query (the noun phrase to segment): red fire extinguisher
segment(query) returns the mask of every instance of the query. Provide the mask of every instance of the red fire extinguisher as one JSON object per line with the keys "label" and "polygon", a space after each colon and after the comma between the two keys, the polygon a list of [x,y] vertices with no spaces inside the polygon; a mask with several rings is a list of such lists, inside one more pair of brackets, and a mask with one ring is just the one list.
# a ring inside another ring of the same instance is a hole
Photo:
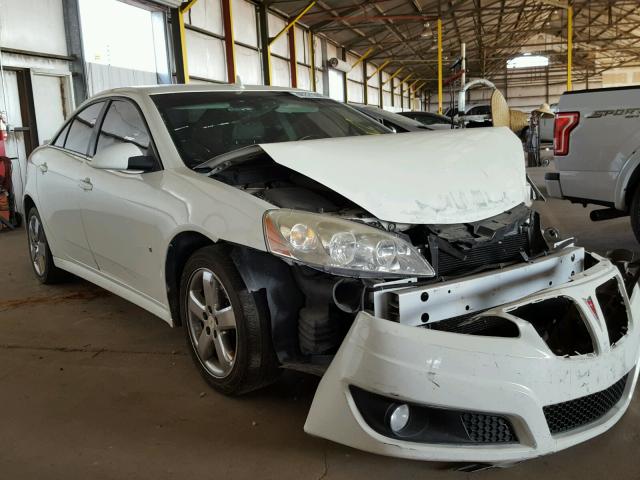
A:
{"label": "red fire extinguisher", "polygon": [[0,156],[6,156],[6,142],[8,133],[7,132],[8,130],[7,125],[6,118],[2,112],[0,112]]}

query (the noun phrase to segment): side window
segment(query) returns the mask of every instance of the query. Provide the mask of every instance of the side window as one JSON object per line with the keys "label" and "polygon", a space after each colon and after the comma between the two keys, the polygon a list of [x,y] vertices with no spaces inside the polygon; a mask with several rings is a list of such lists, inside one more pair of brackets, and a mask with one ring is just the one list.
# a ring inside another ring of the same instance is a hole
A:
{"label": "side window", "polygon": [[55,146],[62,148],[64,148],[64,144],[66,140],[66,138],[72,122],[69,122],[60,133],[53,144]]}
{"label": "side window", "polygon": [[104,102],[99,102],[89,106],[83,110],[75,117],[70,126],[64,146],[67,149],[85,155],[88,149],[89,143],[93,129],[104,104]]}
{"label": "side window", "polygon": [[144,155],[148,154],[150,139],[145,123],[139,111],[132,103],[126,101],[114,100],[111,104],[104,119],[98,138],[96,152],[108,147],[117,143],[131,143],[139,147]]}

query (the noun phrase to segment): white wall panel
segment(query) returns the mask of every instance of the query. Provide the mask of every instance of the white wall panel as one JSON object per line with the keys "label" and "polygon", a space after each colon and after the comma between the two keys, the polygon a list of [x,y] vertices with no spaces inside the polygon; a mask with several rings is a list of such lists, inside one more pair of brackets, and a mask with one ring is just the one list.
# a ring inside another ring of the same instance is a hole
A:
{"label": "white wall panel", "polygon": [[336,58],[341,58],[338,54],[338,49],[335,45],[330,42],[327,42],[327,58],[330,59],[335,57]]}
{"label": "white wall panel", "polygon": [[307,90],[311,90],[310,79],[310,68],[303,65],[298,65],[297,70],[298,88]]}
{"label": "white wall panel", "polygon": [[285,60],[272,56],[271,63],[272,85],[277,86],[290,87],[291,85],[289,62]]}
{"label": "white wall panel", "polygon": [[[285,33],[271,45],[271,52],[289,59],[288,37]],[[276,15],[269,13],[268,16],[268,21],[269,37],[273,37],[279,33],[286,25],[285,21]]]}
{"label": "white wall panel", "polygon": [[140,71],[122,68],[108,65],[92,63],[87,63],[87,71],[88,93],[91,96],[108,89],[128,86],[145,85],[153,85],[157,83],[157,76],[155,72]]}
{"label": "white wall panel", "polygon": [[316,86],[315,91],[322,94],[323,92],[323,76],[321,71],[320,70],[316,70]]}
{"label": "white wall panel", "polygon": [[394,94],[394,104],[393,106],[397,108],[400,108],[401,101],[401,97],[398,93]]}
{"label": "white wall panel", "polygon": [[258,41],[256,11],[255,6],[251,3],[244,0],[232,0],[234,36],[234,39],[239,42],[256,47],[258,46]]}
{"label": "white wall panel", "polygon": [[329,96],[334,99],[340,101],[344,101],[344,86],[343,81],[344,77],[344,73],[331,68],[330,67],[328,71],[329,75]]}
{"label": "white wall panel", "polygon": [[3,47],[34,51],[54,54],[67,55],[67,51],[62,6],[62,0],[0,0],[0,45]]}
{"label": "white wall panel", "polygon": [[379,105],[379,88],[369,87],[367,93],[367,100],[368,104],[373,105]]}
{"label": "white wall panel", "polygon": [[223,36],[224,33],[222,13],[222,9],[220,0],[198,0],[189,11],[189,16],[192,25]]}
{"label": "white wall panel", "polygon": [[364,101],[363,85],[350,80],[347,83],[348,93],[347,98],[349,102],[359,103],[363,103]]}
{"label": "white wall panel", "polygon": [[[354,80],[358,81],[362,81],[363,77],[363,65],[361,61],[359,64],[352,68],[348,74],[348,78]],[[358,61],[358,57],[347,53],[347,61],[350,65],[354,65]]]}
{"label": "white wall panel", "polygon": [[387,92],[390,92],[390,86],[391,82],[389,80],[390,74],[387,73],[383,71],[382,74],[382,80],[384,84],[383,86],[383,90]]}
{"label": "white wall panel", "polygon": [[313,39],[314,45],[314,51],[315,63],[316,67],[321,68],[325,68],[322,64],[322,54],[321,43],[320,39],[316,36],[314,35]]}
{"label": "white wall panel", "polygon": [[243,84],[254,85],[258,85],[263,84],[261,58],[259,52],[242,46],[236,45],[235,48],[235,55],[237,75],[239,75]]}
{"label": "white wall panel", "polygon": [[308,33],[307,31],[295,25],[295,35],[296,53],[296,57],[297,61],[301,63],[310,64],[309,52],[309,48]]}
{"label": "white wall panel", "polygon": [[[379,87],[379,74],[377,73],[367,81],[368,85],[372,86],[373,87]],[[377,65],[371,64],[372,63],[367,63],[367,78],[371,76],[375,71],[377,69]]]}
{"label": "white wall panel", "polygon": [[197,32],[186,30],[186,37],[188,66],[190,75],[202,77],[213,80],[226,81],[226,66],[225,47],[223,41]]}
{"label": "white wall panel", "polygon": [[390,106],[391,104],[391,96],[390,92],[386,91],[383,90],[383,103],[384,107]]}

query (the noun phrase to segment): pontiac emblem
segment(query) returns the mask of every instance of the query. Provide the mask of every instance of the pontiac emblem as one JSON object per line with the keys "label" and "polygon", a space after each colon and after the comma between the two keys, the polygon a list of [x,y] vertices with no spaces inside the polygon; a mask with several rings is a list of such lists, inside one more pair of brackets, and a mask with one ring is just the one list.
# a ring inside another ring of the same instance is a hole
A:
{"label": "pontiac emblem", "polygon": [[594,302],[591,296],[585,299],[585,300],[588,306],[596,318],[599,318]]}

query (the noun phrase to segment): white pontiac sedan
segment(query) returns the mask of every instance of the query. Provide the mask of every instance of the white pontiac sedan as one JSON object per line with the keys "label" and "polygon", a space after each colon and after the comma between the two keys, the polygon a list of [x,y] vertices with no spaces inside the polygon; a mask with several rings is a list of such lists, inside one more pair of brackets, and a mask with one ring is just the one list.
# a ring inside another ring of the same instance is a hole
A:
{"label": "white pontiac sedan", "polygon": [[49,144],[36,149],[30,158],[24,200],[33,271],[44,284],[60,281],[68,271],[135,303],[174,326],[181,325],[197,368],[212,387],[226,394],[241,394],[272,382],[282,367],[323,375],[304,428],[307,432],[374,453],[427,460],[471,461],[505,464],[557,451],[596,436],[616,424],[629,405],[638,375],[640,295],[634,270],[543,233],[539,215],[531,209],[531,190],[526,181],[520,141],[504,128],[390,134],[383,126],[345,105],[305,91],[263,87],[193,85],[118,89],[100,94],[83,104]]}

